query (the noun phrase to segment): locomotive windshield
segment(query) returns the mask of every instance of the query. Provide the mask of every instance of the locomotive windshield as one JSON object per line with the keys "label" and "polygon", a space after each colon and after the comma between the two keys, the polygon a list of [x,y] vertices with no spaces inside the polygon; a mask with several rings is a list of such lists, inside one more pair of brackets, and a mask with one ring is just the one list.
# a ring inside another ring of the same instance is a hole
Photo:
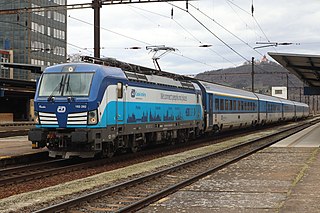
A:
{"label": "locomotive windshield", "polygon": [[46,73],[48,74],[43,74],[39,91],[39,96],[50,96],[48,97],[57,96],[88,96],[92,80],[92,78],[94,73]]}

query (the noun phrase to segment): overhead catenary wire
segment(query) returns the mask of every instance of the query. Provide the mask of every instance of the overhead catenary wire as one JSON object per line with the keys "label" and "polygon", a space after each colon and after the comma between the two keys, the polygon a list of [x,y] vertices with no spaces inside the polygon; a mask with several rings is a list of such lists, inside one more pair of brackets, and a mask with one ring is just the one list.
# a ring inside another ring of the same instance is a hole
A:
{"label": "overhead catenary wire", "polygon": [[[124,37],[128,39],[136,41],[140,43],[142,43],[146,45],[152,45],[152,44],[138,39],[122,34],[108,29],[103,27],[99,27],[102,29],[114,34]],[[82,20],[78,18],[72,17],[70,14],[68,17],[79,22],[80,22],[93,26],[93,24],[89,22]]]}
{"label": "overhead catenary wire", "polygon": [[[138,39],[133,38],[129,36],[125,35],[122,34],[105,28],[101,27],[100,28],[102,29],[115,34],[132,40],[142,43],[149,46],[155,45]],[[190,57],[183,55],[184,54],[172,53],[178,55],[189,60],[200,63],[207,66],[213,67],[215,67],[204,62],[202,62],[196,59],[194,59]],[[83,20],[73,17],[72,17],[69,15],[68,17],[75,20],[92,26],[93,24]]]}
{"label": "overhead catenary wire", "polygon": [[[252,1],[251,9],[251,13],[248,12],[233,2],[229,0],[225,0],[235,6],[246,13],[252,17],[255,23],[258,27],[267,41],[270,42],[270,40],[266,34],[257,20],[254,14],[254,9],[253,0]],[[273,48],[277,53],[277,51],[275,47],[274,45]]]}
{"label": "overhead catenary wire", "polygon": [[232,1],[230,0],[226,0],[229,5],[231,4],[233,5],[248,15],[251,16],[259,28],[260,30],[263,34],[265,38],[269,41],[270,41],[261,27],[257,20],[253,14],[254,10],[253,4],[253,0],[252,2],[251,13],[241,7]]}
{"label": "overhead catenary wire", "polygon": [[198,60],[185,56],[184,55],[173,52],[172,54],[175,54],[188,59],[193,61],[196,62],[200,63],[204,65],[209,66],[213,68],[217,68],[213,66],[204,62],[202,62]]}
{"label": "overhead catenary wire", "polygon": [[[163,17],[169,19],[171,19],[173,21],[188,34],[196,41],[200,44],[202,44],[204,43],[193,34],[185,27],[174,18],[174,17],[172,18],[168,16],[148,10],[133,6],[129,5],[129,7],[130,7],[141,10],[145,12],[146,12]],[[236,66],[237,65],[230,60],[220,54],[209,47],[210,48],[207,48],[209,51],[217,55],[234,66]]]}
{"label": "overhead catenary wire", "polygon": [[242,18],[231,4],[229,1],[226,1],[226,2],[231,9],[238,17],[245,25],[247,28],[254,32],[256,36],[262,38],[263,36],[264,35],[259,35],[258,32],[251,27],[250,24],[249,24]]}
{"label": "overhead catenary wire", "polygon": [[225,27],[217,21],[206,14],[201,10],[190,3],[189,4],[189,5],[198,11],[206,17],[215,23],[220,27],[229,33],[240,41],[247,46],[252,49],[257,53],[262,56],[264,55],[258,51],[247,42],[242,39],[238,36]]}
{"label": "overhead catenary wire", "polygon": [[214,33],[198,19],[192,14],[191,13],[190,11],[182,8],[173,4],[168,2],[168,4],[172,5],[172,6],[176,7],[181,10],[186,12],[187,13],[203,27],[211,34],[215,37],[227,47],[236,54],[240,57],[246,61],[250,61],[242,55],[237,51],[229,45],[218,36]]}
{"label": "overhead catenary wire", "polygon": [[[250,63],[251,63],[251,60],[247,59],[246,57],[242,55],[229,45],[220,38],[215,34],[207,27],[201,22],[193,15],[190,13],[188,9],[184,9],[171,3],[167,2],[169,4],[187,13],[193,18],[202,26],[213,35],[221,42],[235,53],[246,61]],[[254,62],[254,67],[266,72],[267,71],[260,67],[258,67]],[[186,4],[189,5],[189,3]]]}

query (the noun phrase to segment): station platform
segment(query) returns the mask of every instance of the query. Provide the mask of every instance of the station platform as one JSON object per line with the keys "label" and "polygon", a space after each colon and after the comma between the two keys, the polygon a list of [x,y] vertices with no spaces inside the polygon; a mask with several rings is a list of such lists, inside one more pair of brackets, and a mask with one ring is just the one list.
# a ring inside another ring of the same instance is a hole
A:
{"label": "station platform", "polygon": [[279,142],[273,146],[256,153],[211,175],[210,175],[187,187],[169,196],[164,198],[142,210],[140,212],[210,212],[237,213],[241,212],[250,213],[267,213],[271,212],[290,213],[297,212],[320,213],[320,137],[320,123],[304,130],[296,134],[285,140]]}
{"label": "station platform", "polygon": [[308,128],[303,130],[298,133],[291,136],[273,145],[273,147],[319,147],[320,145],[320,123],[318,123]]}
{"label": "station platform", "polygon": [[[47,154],[47,150],[46,148],[38,149],[32,149],[31,143],[32,142],[28,141],[28,136],[16,136],[12,137],[0,138],[0,165],[7,165],[13,163],[23,162],[31,158],[36,158],[40,156],[46,156]],[[39,155],[33,155],[36,154],[39,153]]]}

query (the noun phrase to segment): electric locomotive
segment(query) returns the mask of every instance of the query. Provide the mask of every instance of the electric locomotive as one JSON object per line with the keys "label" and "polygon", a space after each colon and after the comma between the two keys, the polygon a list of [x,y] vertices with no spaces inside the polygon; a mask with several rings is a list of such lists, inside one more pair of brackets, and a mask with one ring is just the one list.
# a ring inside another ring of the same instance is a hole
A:
{"label": "electric locomotive", "polygon": [[[33,148],[41,148],[46,146],[49,150],[49,157],[61,156],[65,158],[76,156],[90,158],[98,155],[111,157],[117,150],[134,152],[143,147],[153,143],[173,143],[177,141],[184,141],[191,137],[199,136],[203,128],[203,111],[201,95],[201,91],[198,85],[176,75],[166,73],[156,74],[157,70],[122,63],[122,68],[110,66],[110,61],[102,60],[92,61],[94,59],[87,56],[86,61],[101,63],[74,63],[62,64],[49,67],[43,73],[38,82],[34,102],[36,121],[36,128],[30,130],[28,136]],[[134,67],[137,72],[131,72]]]}

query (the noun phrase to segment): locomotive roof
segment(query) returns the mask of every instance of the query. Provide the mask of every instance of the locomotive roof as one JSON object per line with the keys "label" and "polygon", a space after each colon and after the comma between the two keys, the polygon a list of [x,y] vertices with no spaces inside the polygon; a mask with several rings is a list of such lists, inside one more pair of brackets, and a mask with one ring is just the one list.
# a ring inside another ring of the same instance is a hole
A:
{"label": "locomotive roof", "polygon": [[126,79],[126,75],[124,73],[120,68],[112,67],[108,67],[96,64],[93,64],[80,62],[78,63],[67,63],[51,66],[45,69],[44,73],[56,73],[63,72],[67,73],[76,72],[97,72],[104,73],[104,75],[120,78]]}
{"label": "locomotive roof", "polygon": [[132,81],[136,81],[141,82],[157,84],[161,85],[165,85],[173,87],[189,89],[194,90],[195,88],[194,84],[188,80],[178,79],[171,78],[170,76],[162,76],[151,74],[153,73],[147,74],[130,72],[123,70],[125,68],[121,68],[91,63],[79,62],[77,63],[68,63],[51,66],[45,69],[44,73],[59,73],[64,72],[62,73],[81,72],[98,72],[105,76],[110,76],[115,77],[119,79],[124,79]]}

